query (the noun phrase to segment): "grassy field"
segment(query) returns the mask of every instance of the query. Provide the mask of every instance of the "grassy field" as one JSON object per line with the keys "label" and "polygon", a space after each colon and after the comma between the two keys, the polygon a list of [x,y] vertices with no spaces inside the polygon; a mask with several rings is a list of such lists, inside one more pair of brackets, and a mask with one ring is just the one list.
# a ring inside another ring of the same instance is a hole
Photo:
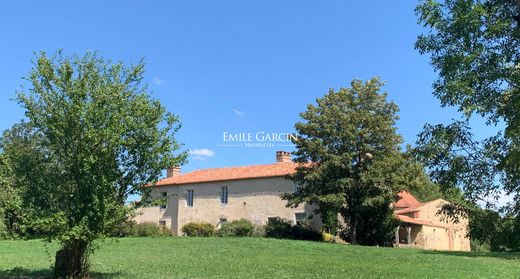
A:
{"label": "grassy field", "polygon": [[[520,278],[520,254],[516,253],[498,254],[425,251],[421,250],[366,247],[299,241],[253,238],[184,238],[167,237],[163,238],[125,238],[117,240],[110,239],[100,243],[100,249],[91,257],[92,277],[97,278]],[[0,278],[47,278],[51,273],[50,267],[52,258],[57,248],[55,244],[45,245],[40,241],[0,241]]]}

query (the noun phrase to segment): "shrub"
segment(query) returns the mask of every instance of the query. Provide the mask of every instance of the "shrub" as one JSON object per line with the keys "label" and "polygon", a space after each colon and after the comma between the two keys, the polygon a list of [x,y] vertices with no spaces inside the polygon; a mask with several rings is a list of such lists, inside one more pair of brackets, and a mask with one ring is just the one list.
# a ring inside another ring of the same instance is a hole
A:
{"label": "shrub", "polygon": [[325,232],[322,232],[321,235],[322,236],[321,241],[325,242],[334,243],[335,241],[335,239],[333,235],[329,233]]}
{"label": "shrub", "polygon": [[292,227],[292,239],[301,240],[321,241],[322,237],[321,233],[316,231],[309,227],[301,225],[297,225]]}
{"label": "shrub", "polygon": [[266,237],[275,238],[283,238],[290,239],[292,234],[292,225],[287,220],[280,218],[274,218],[270,219],[265,227],[265,231]]}
{"label": "shrub", "polygon": [[248,220],[244,219],[239,219],[241,220],[235,220],[228,223],[223,224],[219,230],[217,232],[217,236],[226,237],[247,237],[252,235],[254,229],[254,225]]}
{"label": "shrub", "polygon": [[251,237],[255,237],[259,238],[266,237],[266,233],[265,226],[255,226],[251,235]]}
{"label": "shrub", "polygon": [[171,236],[171,231],[167,227],[158,225],[153,223],[142,223],[140,224],[132,223],[125,227],[124,232],[120,236],[129,236],[148,237]]}
{"label": "shrub", "polygon": [[304,225],[293,225],[288,221],[284,219],[279,218],[275,218],[269,220],[268,224],[266,225],[265,230],[266,237],[287,239],[304,240],[321,241],[322,237],[321,233],[316,231],[309,227]]}
{"label": "shrub", "polygon": [[191,237],[205,237],[214,236],[215,234],[215,229],[213,225],[208,223],[200,222],[192,222],[184,225],[181,230],[182,231],[184,235]]}
{"label": "shrub", "polygon": [[4,222],[4,213],[2,208],[0,208],[0,240],[6,239],[8,235],[8,232],[7,227]]}

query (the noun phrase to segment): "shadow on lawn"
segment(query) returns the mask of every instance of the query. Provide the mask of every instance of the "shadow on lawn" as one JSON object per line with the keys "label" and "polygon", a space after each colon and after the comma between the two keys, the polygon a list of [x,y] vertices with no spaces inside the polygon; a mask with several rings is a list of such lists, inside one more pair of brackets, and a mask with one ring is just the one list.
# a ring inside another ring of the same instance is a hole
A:
{"label": "shadow on lawn", "polygon": [[454,256],[475,257],[475,258],[480,257],[496,258],[512,260],[519,260],[520,258],[520,252],[471,252],[451,251],[447,251],[427,250],[423,250],[422,253],[427,254],[441,255]]}
{"label": "shadow on lawn", "polygon": [[[52,269],[28,269],[17,267],[9,270],[0,270],[0,278],[5,279],[24,279],[28,278],[35,279],[48,279],[52,278]],[[90,272],[90,278],[115,278],[122,275],[120,272],[112,273]]]}

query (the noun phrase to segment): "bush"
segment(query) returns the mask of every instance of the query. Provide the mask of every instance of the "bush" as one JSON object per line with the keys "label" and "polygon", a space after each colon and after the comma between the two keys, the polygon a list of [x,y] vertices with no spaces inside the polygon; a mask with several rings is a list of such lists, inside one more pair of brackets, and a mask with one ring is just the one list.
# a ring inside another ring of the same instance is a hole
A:
{"label": "bush", "polygon": [[145,223],[137,224],[133,223],[128,225],[123,232],[122,236],[129,236],[148,237],[171,236],[171,231],[167,227],[158,225],[153,223]]}
{"label": "bush", "polygon": [[228,223],[223,224],[219,230],[217,232],[217,236],[226,237],[248,237],[252,235],[254,229],[254,225],[249,221],[245,219],[241,219],[239,220],[235,220]]}
{"label": "bush", "polygon": [[292,227],[292,239],[301,240],[322,241],[322,235],[321,233],[316,231],[309,227],[301,225],[297,225]]}
{"label": "bush", "polygon": [[309,227],[304,225],[292,225],[289,221],[279,218],[273,218],[275,219],[270,219],[268,223],[265,228],[265,233],[266,237],[286,239],[304,240],[321,241],[322,237],[321,233],[316,231]]}
{"label": "bush", "polygon": [[213,225],[209,223],[199,222],[192,222],[184,225],[181,229],[184,235],[191,237],[205,237],[214,236],[215,234],[215,229]]}
{"label": "bush", "polygon": [[266,237],[266,235],[265,226],[255,226],[251,235],[251,237],[255,237],[260,238]]}
{"label": "bush", "polygon": [[265,227],[265,231],[266,237],[274,238],[278,238],[291,239],[292,233],[292,225],[287,220],[279,218],[274,218],[270,219]]}
{"label": "bush", "polygon": [[333,235],[329,233],[325,232],[322,232],[321,235],[322,236],[321,241],[325,242],[334,243],[335,241],[335,239]]}
{"label": "bush", "polygon": [[2,208],[0,208],[0,240],[6,239],[8,236],[8,232],[7,227],[4,222],[4,213]]}

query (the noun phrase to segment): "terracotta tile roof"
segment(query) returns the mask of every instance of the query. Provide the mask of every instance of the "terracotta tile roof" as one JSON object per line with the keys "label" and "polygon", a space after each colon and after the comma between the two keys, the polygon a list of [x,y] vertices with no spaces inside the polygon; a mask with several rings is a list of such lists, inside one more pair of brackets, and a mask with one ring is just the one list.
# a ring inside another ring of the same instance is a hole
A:
{"label": "terracotta tile roof", "polygon": [[415,219],[407,216],[401,215],[396,215],[396,216],[401,222],[414,224],[431,226],[436,227],[444,228],[448,228],[448,225],[436,224],[430,222],[418,219]]}
{"label": "terracotta tile roof", "polygon": [[247,179],[270,177],[279,177],[294,173],[298,164],[293,162],[280,162],[276,163],[263,165],[256,165],[235,167],[215,168],[199,170],[170,177],[159,181],[155,184],[156,186],[177,185],[199,183],[219,181],[223,181]]}
{"label": "terracotta tile roof", "polygon": [[394,205],[395,207],[400,208],[405,208],[416,207],[422,205],[413,195],[406,191],[402,191],[398,193],[398,197],[400,198]]}
{"label": "terracotta tile roof", "polygon": [[419,211],[422,206],[425,204],[423,203],[420,204],[406,208],[400,209],[395,211],[396,214],[402,214],[417,211]]}
{"label": "terracotta tile roof", "polygon": [[410,206],[412,207],[405,208],[398,210],[395,211],[396,214],[402,214],[411,212],[418,211],[424,206],[431,203],[432,203],[440,200],[444,202],[447,202],[442,199],[437,199],[435,200],[429,201],[427,202],[417,204],[419,205]]}

